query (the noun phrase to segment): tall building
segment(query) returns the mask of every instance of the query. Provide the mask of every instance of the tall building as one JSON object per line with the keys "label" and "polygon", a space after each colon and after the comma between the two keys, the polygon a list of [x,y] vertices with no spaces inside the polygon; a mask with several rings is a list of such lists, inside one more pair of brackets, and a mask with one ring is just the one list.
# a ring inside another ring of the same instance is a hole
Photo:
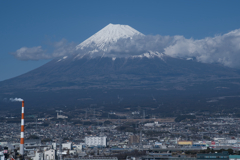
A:
{"label": "tall building", "polygon": [[89,146],[102,146],[106,147],[107,145],[107,137],[105,136],[100,137],[96,136],[88,136],[90,137],[85,137],[85,143]]}

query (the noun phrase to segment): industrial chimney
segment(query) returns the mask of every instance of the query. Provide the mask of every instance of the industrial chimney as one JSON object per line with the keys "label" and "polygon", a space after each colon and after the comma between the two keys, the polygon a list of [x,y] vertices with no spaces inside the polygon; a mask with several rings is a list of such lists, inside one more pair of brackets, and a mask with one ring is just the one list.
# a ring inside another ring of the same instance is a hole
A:
{"label": "industrial chimney", "polygon": [[20,144],[20,155],[24,156],[24,101],[22,101],[22,108],[21,123],[21,129]]}

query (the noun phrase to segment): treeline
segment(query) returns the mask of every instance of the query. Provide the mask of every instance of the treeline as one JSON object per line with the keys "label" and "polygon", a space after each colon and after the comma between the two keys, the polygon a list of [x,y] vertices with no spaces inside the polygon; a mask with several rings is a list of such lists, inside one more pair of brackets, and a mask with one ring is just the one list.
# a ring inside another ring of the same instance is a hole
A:
{"label": "treeline", "polygon": [[178,116],[175,120],[175,122],[180,122],[186,120],[190,120],[191,121],[196,119],[196,116],[194,115],[182,115]]}

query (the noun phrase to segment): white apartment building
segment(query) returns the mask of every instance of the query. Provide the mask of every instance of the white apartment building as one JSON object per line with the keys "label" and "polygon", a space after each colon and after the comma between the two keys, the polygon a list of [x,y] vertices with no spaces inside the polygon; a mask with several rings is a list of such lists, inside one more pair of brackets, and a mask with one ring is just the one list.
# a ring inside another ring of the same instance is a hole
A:
{"label": "white apartment building", "polygon": [[72,148],[72,143],[70,142],[66,142],[68,143],[62,143],[62,147],[63,149],[67,149],[71,150]]}
{"label": "white apartment building", "polygon": [[4,160],[5,158],[4,154],[2,153],[4,152],[0,152],[0,160]]}
{"label": "white apartment building", "polygon": [[54,149],[51,149],[44,152],[44,160],[55,160],[56,158],[56,153]]}
{"label": "white apartment building", "polygon": [[89,146],[102,146],[106,147],[107,145],[107,137],[105,136],[98,137],[96,136],[88,136],[90,137],[85,137],[85,144],[87,144]]}
{"label": "white apartment building", "polygon": [[44,160],[44,154],[41,152],[37,151],[35,154],[35,157],[34,155],[33,160]]}

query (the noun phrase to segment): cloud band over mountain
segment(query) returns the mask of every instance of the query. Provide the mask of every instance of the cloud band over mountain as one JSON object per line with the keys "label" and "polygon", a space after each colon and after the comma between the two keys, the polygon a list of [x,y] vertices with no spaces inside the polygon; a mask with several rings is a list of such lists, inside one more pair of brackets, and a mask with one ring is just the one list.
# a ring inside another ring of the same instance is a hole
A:
{"label": "cloud band over mountain", "polygon": [[58,42],[56,42],[49,44],[50,48],[54,49],[53,50],[53,52],[48,52],[47,50],[43,50],[41,46],[34,47],[30,48],[26,47],[23,47],[14,52],[8,53],[14,56],[16,58],[20,60],[35,60],[48,59],[52,59],[63,56],[68,55],[75,54],[76,52],[76,44],[72,42],[70,43],[65,39],[63,39]]}
{"label": "cloud band over mountain", "polygon": [[[226,66],[236,68],[240,68],[240,29],[238,29],[222,35],[217,35],[213,37],[207,37],[203,39],[198,40],[192,39],[193,38],[188,39],[183,36],[163,36],[159,35],[153,36],[149,35],[143,36],[134,36],[130,38],[120,39],[106,50],[104,56],[115,57],[127,57],[140,54],[150,50],[159,52],[172,57],[179,58],[193,58],[200,62],[205,63],[220,63]],[[51,53],[49,53],[40,46],[31,48],[23,47],[15,52],[10,53],[18,59],[23,60],[32,60],[47,59],[51,59],[68,55],[81,54],[92,53],[93,48],[87,48],[83,50],[76,50],[76,44],[72,43],[69,43],[64,39],[59,42],[53,44],[54,51]],[[94,52],[93,55],[97,56],[99,52]]]}
{"label": "cloud band over mountain", "polygon": [[223,35],[218,35],[214,37],[208,37],[200,40],[188,39],[185,38],[181,36],[175,38],[174,42],[170,45],[165,48],[164,49],[164,53],[172,57],[181,58],[189,58],[187,57],[196,58],[198,62],[209,63],[220,63],[224,65],[229,67],[240,68],[240,29],[238,29]]}

